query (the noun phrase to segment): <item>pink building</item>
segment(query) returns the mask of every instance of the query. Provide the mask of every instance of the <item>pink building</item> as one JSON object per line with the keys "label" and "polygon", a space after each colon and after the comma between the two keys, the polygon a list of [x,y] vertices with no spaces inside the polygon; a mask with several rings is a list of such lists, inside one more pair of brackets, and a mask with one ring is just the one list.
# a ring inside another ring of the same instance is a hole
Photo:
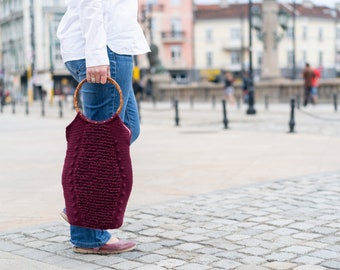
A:
{"label": "pink building", "polygon": [[158,55],[162,64],[170,73],[172,77],[178,80],[186,80],[194,66],[193,45],[193,9],[194,5],[192,0],[139,0],[140,10],[140,18],[146,35],[150,44],[155,44],[158,48],[159,52]]}

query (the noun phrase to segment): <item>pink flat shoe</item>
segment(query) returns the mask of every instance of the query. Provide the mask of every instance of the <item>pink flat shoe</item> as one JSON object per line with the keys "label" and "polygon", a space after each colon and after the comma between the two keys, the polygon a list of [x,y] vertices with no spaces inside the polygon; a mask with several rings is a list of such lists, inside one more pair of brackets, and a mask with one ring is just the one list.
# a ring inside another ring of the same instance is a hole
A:
{"label": "pink flat shoe", "polygon": [[136,246],[135,242],[124,240],[118,240],[118,242],[103,245],[103,246],[96,248],[82,248],[74,246],[72,250],[76,253],[87,254],[97,254],[101,255],[116,254],[126,252],[133,250]]}
{"label": "pink flat shoe", "polygon": [[65,207],[62,212],[61,211],[60,215],[67,223],[69,223],[69,221],[67,215]]}

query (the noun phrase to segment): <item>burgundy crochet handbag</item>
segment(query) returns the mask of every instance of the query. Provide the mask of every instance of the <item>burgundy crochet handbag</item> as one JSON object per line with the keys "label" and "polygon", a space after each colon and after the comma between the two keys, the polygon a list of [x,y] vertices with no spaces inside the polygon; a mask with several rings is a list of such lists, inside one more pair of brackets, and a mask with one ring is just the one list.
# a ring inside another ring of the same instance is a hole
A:
{"label": "burgundy crochet handbag", "polygon": [[122,224],[127,203],[131,192],[133,179],[130,155],[130,141],[131,133],[119,117],[123,104],[123,97],[121,89],[117,82],[111,78],[108,78],[108,82],[114,85],[120,96],[120,105],[116,112],[110,119],[98,122],[87,119],[78,106],[78,94],[86,79],[80,82],[74,92],[74,104],[77,114],[75,118],[66,128],[67,150],[62,175],[62,182],[67,216],[70,224],[82,227],[98,229],[112,229],[119,228]]}

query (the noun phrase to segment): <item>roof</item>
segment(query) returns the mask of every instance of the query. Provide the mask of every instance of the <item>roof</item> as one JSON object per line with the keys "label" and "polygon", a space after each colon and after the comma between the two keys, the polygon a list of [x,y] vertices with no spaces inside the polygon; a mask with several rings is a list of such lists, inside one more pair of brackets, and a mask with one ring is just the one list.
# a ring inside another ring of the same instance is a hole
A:
{"label": "roof", "polygon": [[[217,4],[211,5],[196,5],[195,16],[197,20],[207,20],[227,18],[233,18],[248,17],[248,4],[235,3],[237,4],[228,4],[227,6],[223,7]],[[335,17],[340,18],[340,14],[339,10],[332,9],[326,6],[318,6],[311,4],[295,4],[295,8],[296,16],[305,17],[312,17],[333,19]],[[279,8],[285,11],[291,15],[293,15],[294,8],[292,4],[286,4],[279,4]],[[261,10],[262,4],[260,3],[253,3],[253,6],[258,6]]]}

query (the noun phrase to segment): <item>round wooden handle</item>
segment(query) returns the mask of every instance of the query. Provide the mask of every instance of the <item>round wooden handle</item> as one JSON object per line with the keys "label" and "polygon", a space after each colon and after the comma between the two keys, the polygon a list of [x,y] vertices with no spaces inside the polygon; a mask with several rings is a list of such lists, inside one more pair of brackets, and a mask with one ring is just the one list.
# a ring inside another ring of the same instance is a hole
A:
{"label": "round wooden handle", "polygon": [[[118,83],[113,79],[109,77],[107,77],[107,82],[108,82],[114,85],[119,94],[120,98],[120,103],[118,108],[116,112],[118,114],[120,114],[121,111],[123,106],[123,96],[122,91]],[[74,92],[73,99],[75,109],[77,113],[82,111],[79,109],[78,102],[78,95],[80,90],[83,85],[83,84],[87,82],[86,78],[85,78],[78,84]]]}

